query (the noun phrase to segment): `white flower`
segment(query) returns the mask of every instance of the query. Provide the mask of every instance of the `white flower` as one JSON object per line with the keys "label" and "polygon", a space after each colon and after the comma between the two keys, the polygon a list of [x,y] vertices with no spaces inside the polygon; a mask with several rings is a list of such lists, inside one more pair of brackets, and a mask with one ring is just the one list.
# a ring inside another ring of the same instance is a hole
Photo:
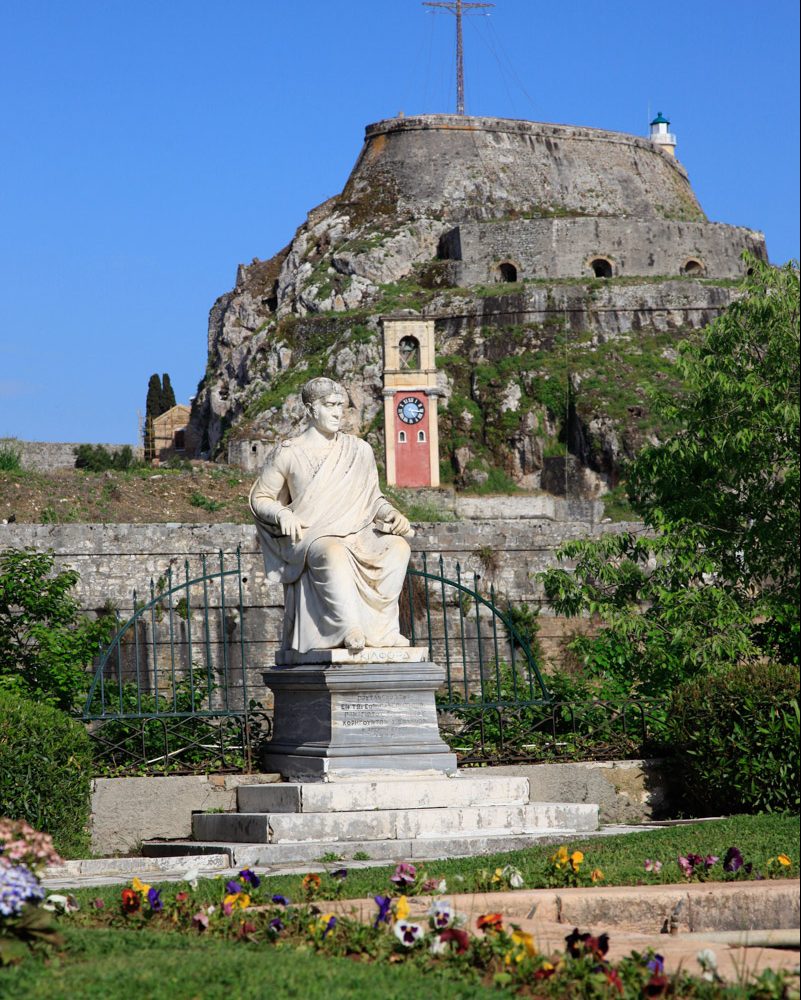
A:
{"label": "white flower", "polygon": [[410,948],[414,946],[424,937],[425,933],[424,928],[419,924],[413,923],[406,921],[399,921],[394,924],[393,931],[395,935],[398,939],[405,947]]}
{"label": "white flower", "polygon": [[707,981],[713,982],[719,979],[717,968],[718,966],[715,952],[708,948],[698,951],[697,960],[703,971],[702,978]]}
{"label": "white flower", "polygon": [[439,956],[448,952],[448,943],[443,941],[438,934],[433,936],[429,949],[429,950],[432,955]]}
{"label": "white flower", "polygon": [[511,888],[517,889],[523,887],[524,881],[522,874],[518,868],[507,864],[502,870],[502,874],[507,880]]}
{"label": "white flower", "polygon": [[446,929],[452,925],[454,916],[452,904],[447,900],[437,900],[432,903],[428,911],[431,917],[431,921],[433,928],[439,931]]}
{"label": "white flower", "polygon": [[187,881],[192,889],[197,889],[198,880],[200,873],[198,868],[190,868],[183,874],[183,881]]}
{"label": "white flower", "polygon": [[436,887],[436,892],[440,894],[445,894],[448,890],[447,883],[445,879],[441,879],[438,883]]}
{"label": "white flower", "polygon": [[74,896],[70,895],[54,894],[50,894],[42,905],[42,908],[54,912],[70,913],[78,911],[80,908]]}

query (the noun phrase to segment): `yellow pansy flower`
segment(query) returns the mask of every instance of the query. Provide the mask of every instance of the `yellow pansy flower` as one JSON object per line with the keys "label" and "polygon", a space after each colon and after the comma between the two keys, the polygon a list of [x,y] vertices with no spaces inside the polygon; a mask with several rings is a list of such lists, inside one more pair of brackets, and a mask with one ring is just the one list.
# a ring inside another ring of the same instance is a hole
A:
{"label": "yellow pansy flower", "polygon": [[399,921],[407,919],[410,913],[408,898],[405,895],[398,897],[395,906],[395,918]]}
{"label": "yellow pansy flower", "polygon": [[134,877],[131,884],[133,890],[145,896],[151,887],[151,886],[140,881],[139,877]]}

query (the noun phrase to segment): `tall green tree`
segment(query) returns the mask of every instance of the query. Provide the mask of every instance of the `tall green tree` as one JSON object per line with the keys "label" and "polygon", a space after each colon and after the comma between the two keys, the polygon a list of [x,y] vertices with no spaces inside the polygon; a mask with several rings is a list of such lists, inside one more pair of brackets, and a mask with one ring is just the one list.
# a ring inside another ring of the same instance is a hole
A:
{"label": "tall green tree", "polygon": [[605,624],[595,637],[578,639],[575,647],[590,670],[619,680],[619,687],[660,694],[685,677],[726,664],[764,658],[791,663],[799,662],[799,274],[795,263],[777,269],[751,258],[742,297],[708,327],[700,341],[681,344],[678,362],[686,386],[682,397],[657,401],[658,410],[677,430],[664,442],[644,449],[628,470],[628,497],[648,528],[641,536],[626,532],[599,540],[572,542],[559,549],[560,559],[574,561],[574,569],[553,568],[542,576],[546,594],[557,613],[594,616]]}
{"label": "tall green tree", "polygon": [[169,374],[165,373],[162,376],[161,407],[161,413],[166,412],[176,405],[176,399],[174,391],[172,387]]}

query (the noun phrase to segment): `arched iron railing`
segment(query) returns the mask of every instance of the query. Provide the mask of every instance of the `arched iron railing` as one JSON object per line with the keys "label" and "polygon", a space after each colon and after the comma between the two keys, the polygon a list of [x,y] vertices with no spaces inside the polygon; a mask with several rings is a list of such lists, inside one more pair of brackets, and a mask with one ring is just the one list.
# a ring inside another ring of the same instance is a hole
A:
{"label": "arched iron railing", "polygon": [[[180,576],[168,569],[158,581],[150,580],[145,601],[133,590],[132,612],[99,655],[82,715],[95,742],[98,760],[106,773],[173,773],[206,770],[250,770],[255,766],[258,744],[271,734],[270,700],[259,674],[269,664],[264,635],[277,629],[259,616],[259,609],[245,607],[240,550],[232,558],[200,556],[194,573],[187,558]],[[458,562],[448,571],[441,555],[432,568],[425,552],[409,570],[401,598],[401,629],[413,645],[427,645],[431,659],[445,668],[445,681],[437,699],[443,731],[464,761],[554,759],[561,748],[579,746],[590,728],[612,734],[609,755],[625,755],[631,719],[640,721],[639,744],[645,739],[647,711],[642,704],[607,706],[596,703],[569,704],[556,701],[548,690],[531,639],[518,625],[512,608],[501,609],[494,585],[482,590],[482,578],[475,573],[466,579]]]}

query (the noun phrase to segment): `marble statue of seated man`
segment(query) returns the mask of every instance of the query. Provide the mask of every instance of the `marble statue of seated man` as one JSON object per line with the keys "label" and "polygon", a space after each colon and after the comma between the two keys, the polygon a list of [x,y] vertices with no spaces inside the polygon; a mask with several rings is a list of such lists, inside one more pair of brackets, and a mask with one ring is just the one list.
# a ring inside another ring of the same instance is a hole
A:
{"label": "marble statue of seated man", "polygon": [[406,646],[409,640],[400,634],[398,602],[410,555],[409,543],[402,536],[412,534],[409,522],[381,493],[373,450],[365,441],[339,430],[347,395],[343,387],[329,378],[315,378],[306,383],[301,392],[310,425],[300,436],[282,442],[272,451],[250,494],[250,507],[256,521],[268,581],[284,583],[285,603],[282,649],[304,651],[345,647],[354,653],[367,647]]}

